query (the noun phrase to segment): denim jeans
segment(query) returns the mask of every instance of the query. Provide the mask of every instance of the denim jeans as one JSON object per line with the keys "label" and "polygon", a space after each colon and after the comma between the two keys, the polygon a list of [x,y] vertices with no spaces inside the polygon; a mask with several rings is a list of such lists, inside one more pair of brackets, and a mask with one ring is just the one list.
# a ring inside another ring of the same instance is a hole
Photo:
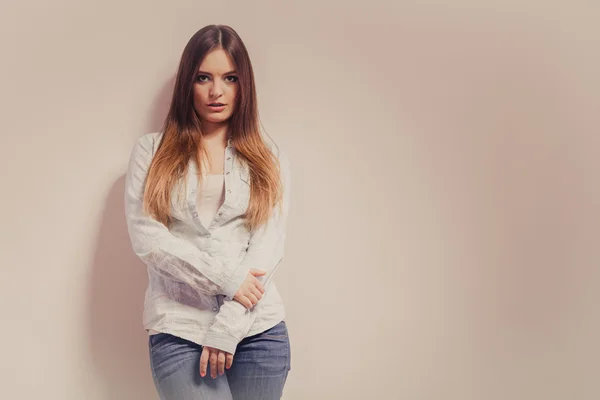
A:
{"label": "denim jeans", "polygon": [[238,344],[231,368],[225,370],[225,374],[212,379],[209,364],[205,377],[200,376],[200,357],[203,346],[167,333],[161,333],[149,336],[149,347],[151,368],[155,385],[161,400],[280,400],[288,373],[291,369],[291,351],[286,321],[282,321],[275,326],[261,333],[245,338]]}

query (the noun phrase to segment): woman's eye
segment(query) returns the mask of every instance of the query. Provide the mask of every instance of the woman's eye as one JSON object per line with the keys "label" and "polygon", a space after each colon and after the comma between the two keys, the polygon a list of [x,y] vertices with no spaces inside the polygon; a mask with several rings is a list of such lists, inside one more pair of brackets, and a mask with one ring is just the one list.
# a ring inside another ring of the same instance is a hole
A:
{"label": "woman's eye", "polygon": [[[206,75],[198,75],[195,79],[199,82],[206,82],[210,80],[210,77]],[[236,82],[238,81],[238,77],[236,76],[229,76],[224,79],[231,83]]]}

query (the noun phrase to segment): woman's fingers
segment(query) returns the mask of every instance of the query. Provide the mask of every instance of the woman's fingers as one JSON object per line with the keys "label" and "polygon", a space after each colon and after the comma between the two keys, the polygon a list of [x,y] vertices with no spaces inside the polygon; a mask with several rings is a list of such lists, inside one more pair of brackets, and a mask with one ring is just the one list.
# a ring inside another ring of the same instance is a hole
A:
{"label": "woman's fingers", "polygon": [[210,348],[204,346],[201,354],[200,361],[200,373],[201,377],[205,377],[207,370],[207,366],[210,355]]}
{"label": "woman's fingers", "polygon": [[250,268],[249,272],[253,274],[255,276],[262,276],[266,274],[266,271],[252,268]]}
{"label": "woman's fingers", "polygon": [[258,301],[257,297],[256,296],[252,294],[247,294],[249,295],[244,296],[241,302],[247,309],[251,309]]}
{"label": "woman's fingers", "polygon": [[258,300],[257,296],[256,296],[252,293],[250,293],[247,297],[249,298],[253,306],[254,305],[258,302]]}
{"label": "woman's fingers", "polygon": [[261,290],[255,289],[254,288],[253,293],[259,301],[260,300],[261,300],[263,296],[263,294],[259,291]]}
{"label": "woman's fingers", "polygon": [[217,374],[222,375],[225,373],[225,368],[229,369],[232,365],[233,361],[233,355],[227,352],[210,347],[204,346],[202,352],[200,359],[200,374],[202,377],[206,376],[209,362],[210,364],[211,376],[214,380],[217,376]]}
{"label": "woman's fingers", "polygon": [[224,351],[219,351],[218,357],[217,362],[218,360],[218,373],[219,375],[223,375],[225,372],[225,366],[226,356]]}
{"label": "woman's fingers", "polygon": [[211,376],[213,379],[217,377],[217,365],[218,351],[211,351],[210,357],[209,360],[210,362]]}
{"label": "woman's fingers", "polygon": [[250,299],[246,296],[243,297],[243,302],[242,304],[248,309],[252,308],[253,305]]}
{"label": "woman's fingers", "polygon": [[253,284],[256,289],[257,289],[262,293],[264,293],[264,288],[262,283],[255,277],[254,278],[252,284]]}
{"label": "woman's fingers", "polygon": [[247,308],[251,307],[252,306],[250,300],[243,294],[242,294],[241,290],[236,293],[234,300],[241,304],[243,306]]}

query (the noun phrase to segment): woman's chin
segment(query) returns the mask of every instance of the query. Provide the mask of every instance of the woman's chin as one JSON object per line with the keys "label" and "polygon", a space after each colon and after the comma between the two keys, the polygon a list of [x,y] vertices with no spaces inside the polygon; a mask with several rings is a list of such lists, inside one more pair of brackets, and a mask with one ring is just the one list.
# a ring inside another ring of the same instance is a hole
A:
{"label": "woman's chin", "polygon": [[227,122],[230,118],[230,116],[220,116],[212,115],[208,115],[203,118],[206,122],[216,124]]}

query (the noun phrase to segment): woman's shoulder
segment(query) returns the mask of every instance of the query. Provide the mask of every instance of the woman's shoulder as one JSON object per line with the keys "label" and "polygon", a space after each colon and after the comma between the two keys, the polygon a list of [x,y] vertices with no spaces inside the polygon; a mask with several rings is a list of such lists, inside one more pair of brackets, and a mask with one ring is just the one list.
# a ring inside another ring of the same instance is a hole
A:
{"label": "woman's shoulder", "polygon": [[277,161],[279,165],[279,172],[281,177],[284,182],[290,181],[291,171],[291,167],[290,160],[288,156],[286,151],[279,145],[267,145],[269,149],[272,153]]}
{"label": "woman's shoulder", "polygon": [[163,132],[161,131],[157,131],[159,132],[154,132],[148,133],[142,136],[149,142],[149,143],[155,147],[159,145],[161,138],[162,140]]}
{"label": "woman's shoulder", "polygon": [[155,153],[159,143],[162,137],[162,132],[150,132],[152,133],[147,133],[139,137],[138,138],[134,147],[143,149],[146,152],[152,155]]}
{"label": "woman's shoulder", "polygon": [[284,148],[280,145],[276,143],[273,139],[265,137],[264,142],[273,155],[279,160],[280,164],[285,164],[286,167],[289,166],[289,159],[287,153]]}

